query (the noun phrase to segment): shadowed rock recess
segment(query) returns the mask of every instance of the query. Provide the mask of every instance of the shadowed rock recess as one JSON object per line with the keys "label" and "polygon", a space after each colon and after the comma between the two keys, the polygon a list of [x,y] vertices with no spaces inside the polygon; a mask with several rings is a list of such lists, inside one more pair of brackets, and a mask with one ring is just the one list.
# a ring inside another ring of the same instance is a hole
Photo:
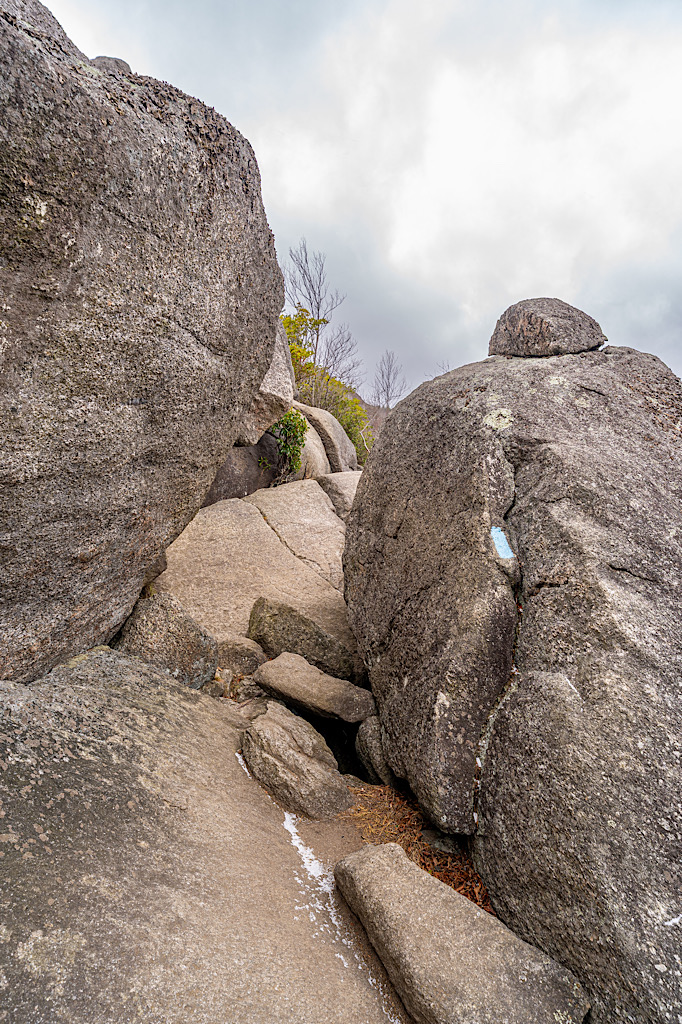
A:
{"label": "shadowed rock recess", "polygon": [[3,300],[0,334],[0,428],[4,446],[0,484],[1,551],[0,675],[29,681],[67,656],[111,637],[129,614],[151,564],[194,515],[229,448],[270,364],[283,296],[282,281],[261,200],[259,173],[251,146],[222,116],[170,85],[126,72],[123,62],[92,64],[69,40],[47,9],[33,0],[0,0],[0,288]]}
{"label": "shadowed rock recess", "polygon": [[409,782],[426,811],[442,829],[475,834],[475,858],[499,916],[519,934],[573,970],[591,994],[593,1024],[678,1024],[682,993],[680,978],[681,705],[682,631],[678,622],[682,584],[682,384],[657,358],[630,349],[609,347],[601,351],[534,358],[496,357],[458,369],[421,386],[393,412],[367,462],[348,521],[345,555],[346,590],[350,619],[367,662],[381,720],[384,747],[391,769]]}

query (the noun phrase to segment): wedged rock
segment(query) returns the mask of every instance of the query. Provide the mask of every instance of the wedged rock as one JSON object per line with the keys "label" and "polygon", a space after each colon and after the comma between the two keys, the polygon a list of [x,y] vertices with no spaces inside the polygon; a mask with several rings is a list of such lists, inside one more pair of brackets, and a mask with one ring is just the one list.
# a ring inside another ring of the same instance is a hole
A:
{"label": "wedged rock", "polygon": [[240,636],[224,638],[218,645],[218,663],[223,670],[235,676],[250,676],[267,660],[267,656],[259,644],[249,638]]}
{"label": "wedged rock", "polygon": [[358,758],[367,772],[371,782],[378,784],[393,785],[395,781],[395,777],[388,764],[383,750],[380,721],[377,715],[371,715],[361,722],[356,736],[355,747]]}
{"label": "wedged rock", "polygon": [[276,702],[269,702],[266,713],[258,715],[242,735],[242,750],[245,761],[255,778],[288,810],[322,820],[330,818],[351,806],[353,801],[346,784],[340,774],[334,756],[321,735],[307,722]]}
{"label": "wedged rock", "polygon": [[597,322],[587,314],[563,301],[555,298],[536,298],[521,301],[508,308],[499,319],[489,343],[489,355],[501,355],[531,357],[542,357],[582,352],[595,349],[606,344],[607,340]]}
{"label": "wedged rock", "polygon": [[247,447],[237,446],[232,447],[217,472],[201,507],[206,507],[220,501],[232,498],[242,498],[262,488],[270,487],[278,477],[281,469],[280,458],[277,441],[272,434],[265,433],[256,444]]}
{"label": "wedged rock", "polygon": [[116,643],[116,649],[127,655],[135,656],[159,668],[167,670],[177,681],[198,690],[214,679],[218,662],[218,646],[214,638],[188,615],[179,602],[169,594],[145,591],[136,604]]}
{"label": "wedged rock", "polygon": [[249,621],[248,635],[260,645],[270,658],[275,658],[287,651],[297,654],[322,671],[341,679],[349,679],[359,685],[366,684],[366,671],[359,657],[353,640],[348,638],[340,639],[319,623],[319,618],[310,617],[286,603],[260,597],[254,604]]}
{"label": "wedged rock", "polygon": [[361,922],[412,1018],[419,1024],[540,1024],[559,1021],[563,1024],[582,1024],[590,1004],[575,977],[542,952],[519,939],[503,923],[412,862],[399,845],[391,843],[378,846],[368,846],[344,858],[334,868],[338,888]]}
{"label": "wedged rock", "polygon": [[329,497],[333,504],[337,515],[345,522],[352,506],[359,481],[363,471],[348,471],[341,473],[330,473],[317,478],[318,483]]}
{"label": "wedged rock", "polygon": [[122,59],[108,56],[98,56],[90,60],[92,64],[99,69],[110,73],[119,74],[131,75],[131,69],[129,64]]}
{"label": "wedged rock", "polygon": [[277,326],[276,341],[275,347],[270,365],[250,408],[243,416],[236,444],[250,446],[257,444],[263,433],[291,408],[294,397],[294,373],[286,334],[280,320]]}
{"label": "wedged rock", "polygon": [[284,545],[253,503],[233,498],[202,509],[167,551],[168,568],[154,583],[158,591],[173,593],[193,618],[221,643],[228,638],[247,635],[252,608],[259,597],[285,603],[316,624],[322,636],[333,638],[347,653],[356,651],[355,641],[348,625],[345,602],[339,592]]}
{"label": "wedged rock", "polygon": [[47,9],[34,0],[0,0],[0,134],[2,138],[0,244],[3,341],[0,371],[0,434],[3,439],[3,467],[0,482],[0,546],[3,550],[0,661],[5,677],[29,682],[66,657],[113,637],[132,610],[150,566],[194,515],[231,445],[271,360],[283,295],[282,279],[261,201],[259,173],[251,146],[220,114],[165,82],[97,67],[74,46]]}
{"label": "wedged rock", "polygon": [[[304,899],[317,899],[321,890],[306,874],[280,810],[237,761],[241,732],[250,724],[229,700],[214,700],[179,684],[144,662],[104,648],[74,659],[33,684],[0,683],[0,852],[0,977],[0,1013],[9,1024],[67,1021],[71,1024],[214,1024],[218,1021],[234,1024],[384,1024],[388,1016],[381,996],[369,981],[379,968],[357,944],[364,970],[346,967],[349,952],[324,907],[316,910],[316,922],[292,909]],[[407,1021],[399,1006],[391,1019]],[[312,842],[299,824],[306,846]]]}
{"label": "wedged rock", "polygon": [[361,722],[370,715],[376,717],[376,709],[373,697],[368,690],[358,687],[347,681],[330,676],[311,665],[302,657],[293,653],[286,652],[260,666],[253,676],[254,681],[267,692],[295,708],[325,716],[339,718],[349,723]]}
{"label": "wedged rock", "polygon": [[594,1024],[628,1024],[632,1019],[667,1024],[682,999],[679,971],[679,838],[682,834],[682,804],[679,791],[682,725],[678,694],[682,647],[679,613],[682,573],[682,383],[657,359],[630,349],[609,347],[601,351],[536,359],[496,357],[456,370],[423,385],[393,411],[366,465],[347,525],[346,594],[359,645],[369,665],[389,766],[411,784],[432,820],[446,831],[475,833],[474,858],[497,912],[511,928],[573,970],[589,991]]}
{"label": "wedged rock", "polygon": [[299,480],[274,488],[255,492],[245,499],[257,508],[285,546],[308,566],[317,572],[339,591],[343,592],[343,578],[342,557],[345,538],[345,527],[343,522],[336,514],[331,500],[315,480]]}
{"label": "wedged rock", "polygon": [[292,479],[315,479],[330,472],[330,464],[321,438],[311,423],[306,420],[308,424],[306,431],[304,444],[301,454],[301,466],[299,471]]}
{"label": "wedged rock", "polygon": [[358,469],[357,455],[354,445],[337,419],[326,410],[306,405],[295,401],[292,406],[300,411],[316,430],[322,441],[332,472],[340,472]]}

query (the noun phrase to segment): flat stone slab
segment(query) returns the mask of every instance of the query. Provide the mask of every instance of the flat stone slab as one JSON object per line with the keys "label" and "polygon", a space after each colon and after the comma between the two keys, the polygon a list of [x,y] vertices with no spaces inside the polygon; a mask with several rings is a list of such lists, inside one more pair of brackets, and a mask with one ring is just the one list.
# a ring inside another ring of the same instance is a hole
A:
{"label": "flat stone slab", "polygon": [[586,313],[556,298],[536,298],[521,301],[508,308],[498,320],[489,344],[489,355],[497,354],[526,357],[541,357],[582,352],[592,350],[606,344],[607,340],[597,322]]}
{"label": "flat stone slab", "polygon": [[173,593],[192,617],[213,635],[219,643],[228,637],[247,636],[251,611],[257,599],[263,597],[286,603],[320,626],[321,630],[333,636],[352,652],[357,648],[348,624],[346,608],[342,595],[316,571],[295,555],[284,545],[253,502],[232,498],[202,509],[167,551],[168,568],[155,582],[156,589]]}
{"label": "flat stone slab", "polygon": [[333,893],[333,882],[308,832],[336,838],[340,825],[302,822],[278,808],[238,761],[241,734],[248,724],[228,700],[215,700],[179,684],[140,661],[102,647],[77,658],[30,686],[0,682],[0,796],[3,814],[0,822],[0,979],[0,1018],[7,1024],[67,1021],[71,1024],[397,1024],[407,1024],[407,1016],[383,979],[383,970],[353,930],[353,921]]}
{"label": "flat stone slab", "polygon": [[539,950],[522,941],[501,922],[413,863],[396,843],[366,847],[345,857],[335,867],[335,878],[341,892],[362,923],[409,1013],[418,1024],[581,1024],[590,1005],[575,977]]}
{"label": "flat stone slab", "polygon": [[336,513],[332,501],[315,480],[307,479],[292,482],[276,487],[256,491],[244,499],[257,508],[285,546],[309,567],[318,573],[339,591],[343,591],[343,576],[342,557],[345,540],[345,525]]}
{"label": "flat stone slab", "polygon": [[360,722],[371,716],[376,716],[376,708],[373,696],[370,692],[347,681],[330,676],[311,665],[302,657],[293,653],[286,652],[260,666],[253,676],[256,683],[271,694],[298,708],[326,716],[341,718],[347,722]]}
{"label": "flat stone slab", "polygon": [[257,716],[242,735],[242,748],[245,761],[253,775],[285,809],[317,819],[329,819],[352,806],[353,800],[341,775],[335,758],[323,737],[306,721],[276,702],[268,702],[266,712]]}
{"label": "flat stone slab", "polygon": [[317,481],[332,501],[337,515],[345,521],[351,509],[362,471],[358,470],[327,474],[317,478]]}

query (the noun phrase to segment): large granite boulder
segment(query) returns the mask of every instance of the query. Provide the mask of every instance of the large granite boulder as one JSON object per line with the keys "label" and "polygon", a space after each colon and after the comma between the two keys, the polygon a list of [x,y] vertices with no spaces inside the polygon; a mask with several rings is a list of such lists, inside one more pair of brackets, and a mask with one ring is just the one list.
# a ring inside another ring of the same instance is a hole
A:
{"label": "large granite boulder", "polygon": [[411,861],[399,845],[392,843],[376,846],[368,846],[343,858],[335,867],[335,879],[345,899],[362,922],[389,975],[414,1021],[424,1024],[581,1024],[590,1005],[575,977],[544,954],[516,937],[504,924]]}
{"label": "large granite boulder", "polygon": [[333,504],[337,514],[342,520],[346,521],[354,500],[361,474],[359,470],[340,473],[330,473],[318,478],[318,483],[329,497]]}
{"label": "large granite boulder", "polygon": [[[345,602],[339,591],[308,563],[294,554],[280,539],[253,502],[234,499],[218,502],[201,510],[167,551],[168,568],[154,583],[156,590],[172,593],[191,616],[221,643],[235,636],[247,636],[252,608],[260,597],[290,606],[317,625],[321,636],[332,636],[343,650],[351,666],[357,654],[356,643],[348,624]],[[253,639],[265,647],[259,636],[253,635]]]}
{"label": "large granite boulder", "polygon": [[91,63],[70,41],[47,9],[35,0],[0,0],[0,193],[0,289],[3,301],[0,350],[0,428],[4,449],[0,496],[3,607],[0,622],[0,663],[6,677],[30,681],[64,657],[111,637],[130,613],[152,563],[194,515],[237,434],[271,361],[283,291],[271,234],[262,207],[258,169],[250,144],[218,113],[167,84]]}
{"label": "large granite boulder", "polygon": [[346,590],[351,621],[368,664],[389,765],[409,781],[431,818],[444,830],[476,834],[475,857],[500,916],[520,934],[574,970],[591,991],[594,1024],[640,1020],[667,1024],[682,1000],[679,971],[682,712],[679,697],[682,645],[679,612],[682,589],[682,384],[657,358],[622,347],[532,359],[497,356],[423,384],[392,413],[363,473],[347,527]]}
{"label": "large granite boulder", "polygon": [[[336,859],[360,844],[350,830],[316,823],[314,835],[279,808],[247,773],[237,755],[248,722],[228,700],[215,700],[179,684],[144,662],[104,648],[77,657],[32,685],[0,682],[0,1016],[5,1024],[217,1024],[332,1024],[408,1022],[395,997],[376,986],[381,966],[347,929],[348,920],[330,898],[331,883],[320,857]],[[346,800],[348,790],[337,777],[337,793]],[[314,905],[315,913],[295,911],[300,904]]]}
{"label": "large granite boulder", "polygon": [[247,446],[255,445],[266,430],[291,408],[294,397],[294,373],[286,334],[280,320],[277,326],[276,344],[270,365],[250,408],[241,421],[237,444]]}
{"label": "large granite boulder", "polygon": [[330,463],[320,436],[310,422],[306,420],[307,426],[304,445],[301,453],[301,465],[299,470],[292,479],[315,479],[330,472]]}
{"label": "large granite boulder", "polygon": [[291,482],[278,487],[254,492],[245,499],[259,509],[265,520],[288,549],[339,591],[343,591],[343,576],[342,557],[345,539],[345,525],[336,513],[331,500],[315,480],[302,480]]}
{"label": "large granite boulder", "polygon": [[586,313],[556,298],[536,298],[522,301],[508,308],[498,320],[489,344],[489,355],[497,355],[544,357],[593,350],[606,344],[607,340],[597,322]]}
{"label": "large granite boulder", "polygon": [[331,413],[324,409],[309,406],[298,402],[293,402],[294,408],[301,412],[313,426],[320,437],[324,446],[332,472],[354,471],[358,469],[357,453],[353,444],[340,423]]}

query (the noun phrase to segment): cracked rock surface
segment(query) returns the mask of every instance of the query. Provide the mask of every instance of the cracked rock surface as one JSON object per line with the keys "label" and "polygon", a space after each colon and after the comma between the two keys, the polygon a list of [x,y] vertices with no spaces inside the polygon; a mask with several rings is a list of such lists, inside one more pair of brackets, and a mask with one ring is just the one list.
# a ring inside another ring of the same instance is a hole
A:
{"label": "cracked rock surface", "polygon": [[283,294],[282,278],[261,200],[260,175],[249,142],[218,113],[166,83],[89,61],[71,42],[47,9],[35,0],[0,0],[0,195],[0,288],[3,306],[0,331],[0,429],[4,446],[0,498],[3,609],[0,615],[0,663],[5,677],[29,682],[72,654],[110,639],[130,613],[152,564],[197,511],[270,364]]}
{"label": "cracked rock surface", "polygon": [[515,931],[574,971],[591,994],[595,1024],[645,1020],[651,1024],[676,1024],[680,1003],[680,856],[682,805],[680,798],[682,632],[679,621],[682,574],[682,384],[657,358],[628,348],[609,349],[536,359],[495,356],[425,383],[394,410],[365,467],[348,522],[344,560],[349,614],[370,671],[389,766],[411,785],[430,817],[445,830],[475,834],[475,859],[500,916]]}

